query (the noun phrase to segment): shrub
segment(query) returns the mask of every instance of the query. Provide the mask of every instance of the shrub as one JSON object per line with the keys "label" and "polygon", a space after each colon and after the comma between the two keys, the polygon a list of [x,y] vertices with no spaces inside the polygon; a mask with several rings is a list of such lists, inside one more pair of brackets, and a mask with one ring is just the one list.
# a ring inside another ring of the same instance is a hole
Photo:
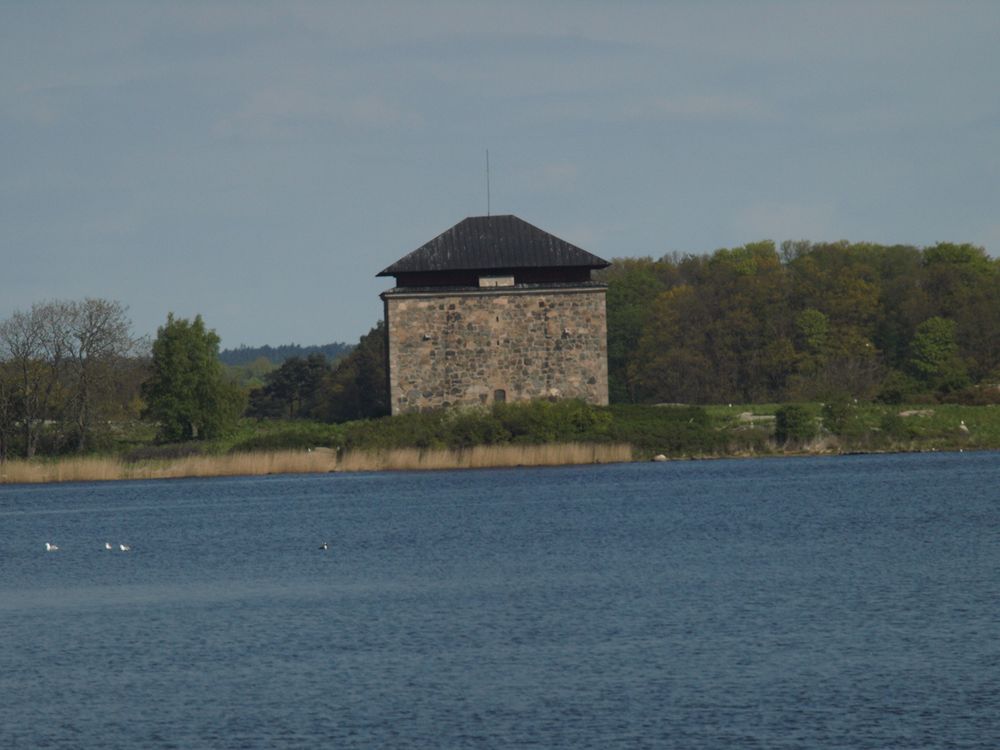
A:
{"label": "shrub", "polygon": [[657,407],[634,405],[616,405],[611,407],[613,421],[609,428],[609,435],[612,440],[630,443],[642,454],[649,455],[659,453],[682,455],[714,453],[723,448],[723,435],[712,428],[707,412],[703,407]]}
{"label": "shrub", "polygon": [[835,435],[839,435],[845,432],[851,413],[851,405],[848,399],[841,398],[829,401],[823,404],[821,412],[822,420],[822,424],[824,428]]}
{"label": "shrub", "polygon": [[185,441],[173,443],[148,445],[134,449],[126,453],[122,458],[127,463],[156,460],[174,460],[196,456],[206,455],[211,452],[212,445],[203,441]]}
{"label": "shrub", "polygon": [[881,417],[879,426],[881,431],[890,438],[898,440],[912,440],[917,434],[913,426],[903,417],[896,413],[891,412],[885,414]]}
{"label": "shrub", "polygon": [[884,379],[874,399],[879,402],[889,404],[900,404],[912,399],[913,395],[920,391],[920,384],[913,378],[908,375],[897,370],[892,370]]}
{"label": "shrub", "polygon": [[776,412],[775,431],[775,437],[778,443],[782,445],[793,442],[803,442],[814,437],[816,433],[816,427],[813,417],[805,407],[797,405],[789,405],[781,408]]}
{"label": "shrub", "polygon": [[605,409],[587,404],[579,399],[553,402],[540,400],[525,403],[495,404],[491,413],[509,434],[514,442],[540,443],[544,442],[589,440],[607,440],[611,416]]}
{"label": "shrub", "polygon": [[508,442],[511,436],[499,419],[490,413],[485,413],[477,410],[457,412],[449,425],[445,438],[449,448],[465,448],[477,445],[491,445]]}
{"label": "shrub", "polygon": [[336,447],[342,441],[343,431],[339,425],[330,425],[312,422],[301,421],[285,423],[278,429],[269,430],[248,436],[235,442],[230,449],[231,453],[253,451],[271,451],[305,449],[315,447]]}
{"label": "shrub", "polygon": [[863,413],[859,409],[857,400],[841,397],[825,402],[821,410],[822,425],[824,429],[833,434],[841,437],[856,438],[868,430],[864,423]]}
{"label": "shrub", "polygon": [[945,403],[959,404],[973,406],[993,405],[1000,404],[1000,386],[991,384],[985,385],[980,385],[970,386],[959,391],[952,392],[941,400]]}

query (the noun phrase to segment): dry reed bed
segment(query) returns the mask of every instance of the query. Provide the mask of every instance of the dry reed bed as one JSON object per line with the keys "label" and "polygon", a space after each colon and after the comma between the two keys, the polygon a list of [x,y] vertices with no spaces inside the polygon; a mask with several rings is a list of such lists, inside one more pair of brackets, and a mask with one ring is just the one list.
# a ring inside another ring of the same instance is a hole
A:
{"label": "dry reed bed", "polygon": [[560,443],[561,444],[477,446],[461,450],[408,448],[383,451],[353,451],[344,453],[337,465],[337,471],[429,470],[531,466],[546,466],[627,462],[632,460],[631,446],[624,444],[604,444]]}
{"label": "dry reed bed", "polygon": [[333,450],[255,452],[213,456],[196,456],[170,461],[153,461],[127,464],[116,458],[73,458],[39,461],[15,460],[0,464],[0,483],[36,483],[225,476],[257,476],[273,474],[318,473],[341,471],[433,470],[471,468],[538,466],[625,462],[633,460],[631,446],[623,444],[572,444],[478,446],[463,450],[410,448],[379,451],[351,451],[338,455]]}

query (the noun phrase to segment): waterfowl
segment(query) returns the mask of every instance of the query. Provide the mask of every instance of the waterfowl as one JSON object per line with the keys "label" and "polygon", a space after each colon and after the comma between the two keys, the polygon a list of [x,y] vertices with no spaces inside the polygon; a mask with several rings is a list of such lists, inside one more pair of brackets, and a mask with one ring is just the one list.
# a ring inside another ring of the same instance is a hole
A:
{"label": "waterfowl", "polygon": [[45,544],[45,549],[50,552],[53,551],[57,551],[60,549],[57,545],[47,542]]}
{"label": "waterfowl", "polygon": [[329,546],[329,544],[324,542],[320,545],[319,549],[322,550],[328,550]]}
{"label": "waterfowl", "polygon": [[105,550],[112,550],[113,548],[112,544],[111,543],[106,541],[104,545]]}
{"label": "waterfowl", "polygon": [[121,543],[119,546],[120,551],[125,552],[131,551],[131,546],[127,544]]}

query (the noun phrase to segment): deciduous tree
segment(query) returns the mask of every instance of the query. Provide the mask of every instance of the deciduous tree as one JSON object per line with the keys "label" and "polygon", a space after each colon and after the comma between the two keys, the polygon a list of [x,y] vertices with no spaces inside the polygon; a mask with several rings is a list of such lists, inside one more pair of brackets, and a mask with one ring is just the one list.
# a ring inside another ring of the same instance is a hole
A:
{"label": "deciduous tree", "polygon": [[44,421],[56,419],[64,401],[60,378],[63,373],[68,353],[67,327],[64,303],[51,302],[34,304],[30,311],[18,311],[0,324],[0,359],[6,360],[14,374],[11,380],[12,396],[16,400],[25,458],[32,458],[35,454]]}
{"label": "deciduous tree", "polygon": [[233,425],[244,408],[245,396],[238,386],[226,380],[218,356],[219,338],[214,331],[207,329],[200,315],[192,321],[175,317],[170,313],[165,325],[159,328],[152,346],[151,376],[144,385],[143,391],[147,404],[145,415],[159,423],[161,438],[170,441],[209,438],[223,433]]}
{"label": "deciduous tree", "polygon": [[134,338],[125,307],[117,301],[88,298],[81,302],[68,303],[64,308],[68,357],[68,372],[72,396],[70,403],[71,416],[75,427],[78,452],[84,451],[94,426],[95,419],[107,413],[121,384],[117,375],[126,359],[136,354],[139,341]]}
{"label": "deciduous tree", "polygon": [[936,316],[925,321],[919,326],[911,343],[910,369],[913,375],[930,389],[942,392],[949,392],[968,385],[968,377],[965,365],[960,356],[956,336],[957,327],[954,321]]}

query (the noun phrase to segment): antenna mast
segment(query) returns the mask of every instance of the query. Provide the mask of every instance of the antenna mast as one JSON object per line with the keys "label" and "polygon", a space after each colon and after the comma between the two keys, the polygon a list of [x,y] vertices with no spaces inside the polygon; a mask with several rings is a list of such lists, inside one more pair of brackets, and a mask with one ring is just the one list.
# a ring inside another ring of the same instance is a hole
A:
{"label": "antenna mast", "polygon": [[489,152],[486,148],[486,177],[487,199],[487,217],[491,216],[490,211],[490,179],[489,156]]}

